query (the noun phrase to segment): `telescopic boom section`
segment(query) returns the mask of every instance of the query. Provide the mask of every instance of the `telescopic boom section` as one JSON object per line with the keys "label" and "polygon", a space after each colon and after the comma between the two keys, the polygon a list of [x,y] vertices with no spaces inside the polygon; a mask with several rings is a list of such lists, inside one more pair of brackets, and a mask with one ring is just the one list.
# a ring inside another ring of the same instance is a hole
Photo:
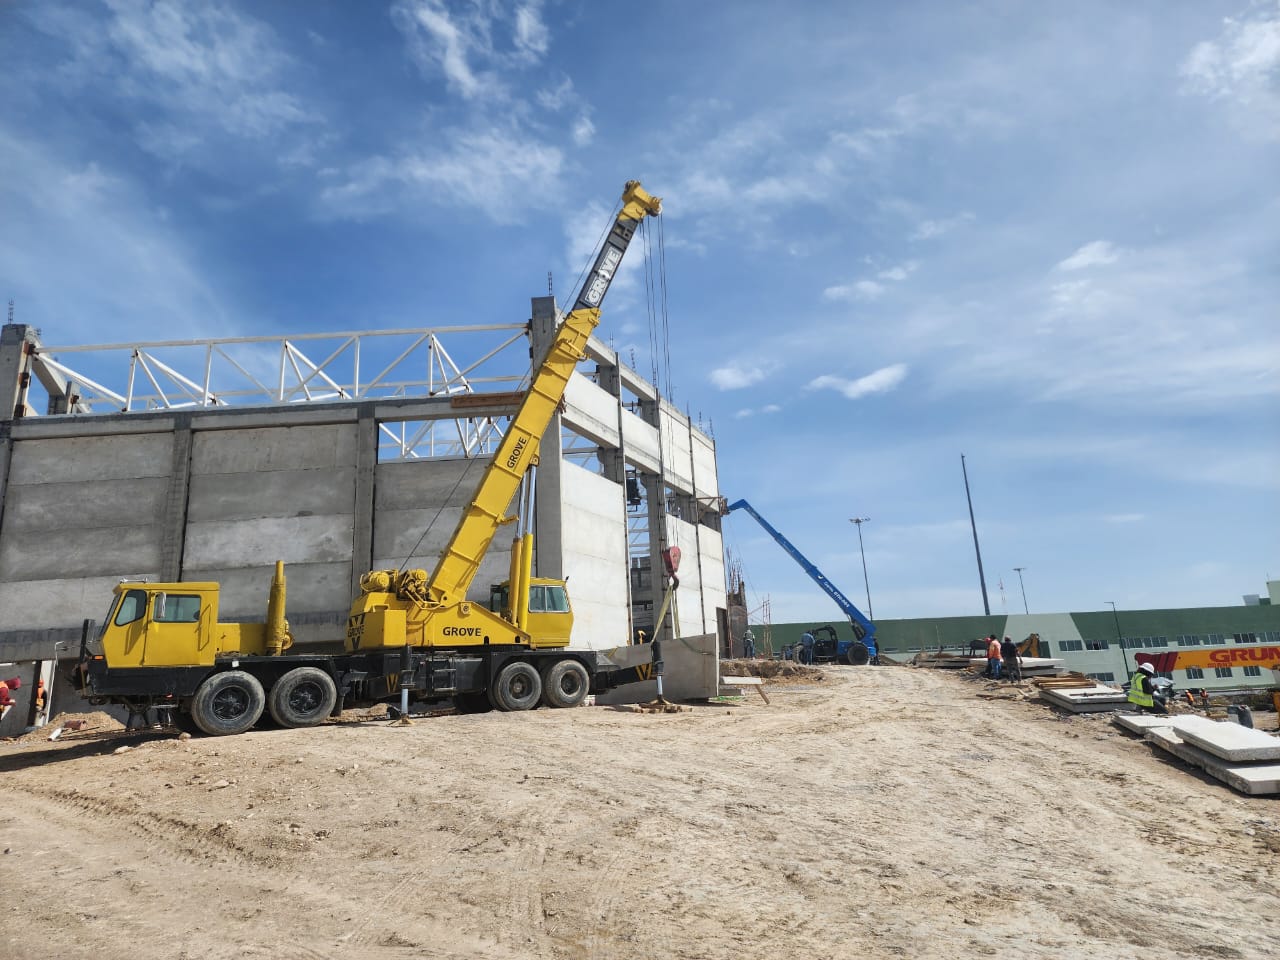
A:
{"label": "telescopic boom section", "polygon": [[638,181],[628,181],[624,190],[621,210],[569,314],[564,319],[546,355],[534,374],[529,388],[483,476],[473,501],[464,511],[429,580],[427,590],[429,601],[441,604],[464,599],[498,527],[507,521],[506,512],[526,472],[537,463],[540,442],[563,398],[571,374],[585,354],[587,341],[599,322],[601,304],[635,232],[644,217],[660,214],[661,200],[645,192]]}
{"label": "telescopic boom section", "polygon": [[836,603],[849,618],[857,639],[862,641],[875,635],[875,627],[841,591],[779,531],[770,524],[743,498],[728,505],[726,512],[742,509],[751,515],[772,537]]}

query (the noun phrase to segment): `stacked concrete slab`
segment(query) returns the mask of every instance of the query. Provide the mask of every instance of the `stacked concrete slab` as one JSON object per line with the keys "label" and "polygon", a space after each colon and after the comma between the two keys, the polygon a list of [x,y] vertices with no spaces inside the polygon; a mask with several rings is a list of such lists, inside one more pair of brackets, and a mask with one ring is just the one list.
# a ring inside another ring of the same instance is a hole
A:
{"label": "stacked concrete slab", "polygon": [[1118,715],[1114,722],[1127,730],[1144,735],[1146,740],[1243,793],[1256,795],[1280,793],[1280,739],[1264,732],[1229,722],[1214,721],[1197,715],[1170,716],[1138,715]]}
{"label": "stacked concrete slab", "polygon": [[1052,705],[1065,709],[1073,713],[1105,712],[1115,710],[1127,703],[1127,696],[1122,690],[1099,683],[1088,686],[1054,687],[1040,687],[1039,697]]}

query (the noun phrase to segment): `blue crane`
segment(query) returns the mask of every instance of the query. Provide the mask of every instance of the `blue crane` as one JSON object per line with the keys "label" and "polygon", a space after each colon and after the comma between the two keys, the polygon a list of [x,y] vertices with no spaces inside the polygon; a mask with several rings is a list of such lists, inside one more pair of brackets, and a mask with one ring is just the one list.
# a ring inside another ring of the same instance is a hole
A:
{"label": "blue crane", "polygon": [[850,620],[855,637],[853,641],[835,640],[836,647],[832,652],[834,658],[849,663],[860,665],[876,658],[878,653],[875,637],[875,627],[841,591],[779,531],[769,523],[743,498],[728,505],[726,514],[741,508],[751,515],[772,537],[835,602]]}

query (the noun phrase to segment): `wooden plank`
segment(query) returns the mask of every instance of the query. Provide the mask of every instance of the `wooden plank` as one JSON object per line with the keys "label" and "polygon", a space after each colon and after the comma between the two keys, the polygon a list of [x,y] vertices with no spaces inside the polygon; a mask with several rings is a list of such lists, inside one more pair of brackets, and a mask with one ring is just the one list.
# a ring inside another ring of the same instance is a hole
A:
{"label": "wooden plank", "polygon": [[728,685],[735,685],[739,686],[752,685],[756,686],[763,685],[763,678],[746,676],[725,676],[721,678],[721,682]]}

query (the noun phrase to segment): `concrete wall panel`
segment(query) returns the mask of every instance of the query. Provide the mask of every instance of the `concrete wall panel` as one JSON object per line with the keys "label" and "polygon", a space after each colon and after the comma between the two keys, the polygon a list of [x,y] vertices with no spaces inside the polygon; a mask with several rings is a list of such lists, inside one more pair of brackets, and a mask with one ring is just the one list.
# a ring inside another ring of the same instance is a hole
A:
{"label": "concrete wall panel", "polygon": [[714,632],[717,624],[717,609],[723,608],[727,609],[727,596],[723,556],[723,542],[721,534],[705,526],[698,528],[700,581],[702,597],[703,613],[708,632]]}
{"label": "concrete wall panel", "polygon": [[[350,561],[335,563],[298,562],[286,564],[287,597],[286,610],[300,642],[305,637],[299,631],[302,620],[297,615],[311,613],[332,613],[335,618],[344,617],[350,606]],[[244,620],[260,622],[265,619],[269,589],[274,570],[274,558],[265,558],[254,565],[239,565],[227,567],[199,567],[184,569],[184,579],[195,581],[212,581],[220,584],[220,618],[229,621]],[[326,636],[313,639],[331,639]]]}
{"label": "concrete wall panel", "polygon": [[577,648],[606,649],[626,643],[629,626],[627,570],[627,534],[624,487],[576,465],[566,462],[563,466],[562,515],[567,518],[563,528],[564,558],[569,591],[575,615],[575,624],[571,645]]}
{"label": "concrete wall panel", "polygon": [[702,606],[702,572],[698,554],[697,532],[692,524],[674,517],[667,517],[667,543],[680,548],[682,556],[678,576],[681,585],[677,588],[675,601],[678,613],[679,631],[681,635],[693,635],[714,632],[714,618],[708,627],[704,627],[704,616]]}
{"label": "concrete wall panel", "polygon": [[353,510],[355,467],[300,470],[280,470],[260,472],[192,476],[187,513],[188,523],[267,517],[287,517],[349,515]]}
{"label": "concrete wall panel", "polygon": [[616,399],[580,373],[574,373],[569,380],[565,400],[566,405],[565,422],[577,432],[604,446],[617,447],[619,443],[618,408]]}
{"label": "concrete wall panel", "polygon": [[646,472],[655,473],[659,471],[660,458],[658,432],[656,428],[645,422],[637,415],[628,410],[622,410],[621,417],[626,456],[628,461]]}
{"label": "concrete wall panel", "polygon": [[0,582],[0,609],[3,613],[2,629],[13,630],[79,627],[84,619],[91,618],[100,624],[107,610],[113,590],[121,578],[142,578],[154,580],[158,577],[157,569],[131,568],[116,576],[73,576],[16,582],[6,579]]}
{"label": "concrete wall panel", "polygon": [[168,431],[164,433],[100,435],[58,439],[24,440],[15,444],[8,482],[10,487],[26,484],[85,482],[97,483],[109,480],[129,480],[148,477],[167,477],[170,472],[173,437]]}
{"label": "concrete wall panel", "polygon": [[13,485],[6,492],[3,523],[6,537],[38,538],[53,531],[64,532],[96,528],[135,527],[140,523],[150,523],[160,516],[168,488],[168,477],[145,477],[135,479]]}
{"label": "concrete wall panel", "polygon": [[673,407],[664,401],[661,406],[662,428],[660,432],[663,449],[664,464],[669,486],[686,493],[693,493],[693,468],[690,454],[689,431],[689,421]]}
{"label": "concrete wall panel", "polygon": [[278,470],[327,469],[350,466],[355,463],[356,424],[329,424],[325,425],[229,430],[211,430],[198,432],[192,453],[192,475],[240,473],[253,473]]}
{"label": "concrete wall panel", "polygon": [[[443,548],[455,530],[463,508],[470,500],[487,464],[482,459],[439,461],[416,461],[378,465],[375,476],[374,569],[411,568],[433,569]],[[509,579],[510,544],[515,527],[503,527],[495,536],[468,593],[468,599],[488,604],[490,585]]]}
{"label": "concrete wall panel", "polygon": [[719,495],[718,478],[714,441],[696,432],[693,436],[693,476],[695,488],[694,493],[699,497]]}
{"label": "concrete wall panel", "polygon": [[189,578],[192,569],[255,567],[281,559],[288,563],[310,563],[351,562],[352,519],[349,513],[345,516],[267,518],[194,523],[188,524],[186,546],[183,559],[183,577]]}
{"label": "concrete wall panel", "polygon": [[0,581],[17,581],[75,577],[112,576],[117,580],[139,570],[158,570],[160,559],[158,525],[148,525],[63,531],[57,538],[6,537],[0,548]]}

